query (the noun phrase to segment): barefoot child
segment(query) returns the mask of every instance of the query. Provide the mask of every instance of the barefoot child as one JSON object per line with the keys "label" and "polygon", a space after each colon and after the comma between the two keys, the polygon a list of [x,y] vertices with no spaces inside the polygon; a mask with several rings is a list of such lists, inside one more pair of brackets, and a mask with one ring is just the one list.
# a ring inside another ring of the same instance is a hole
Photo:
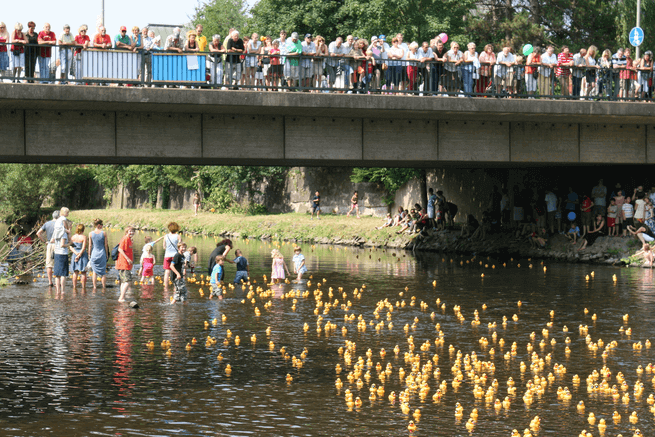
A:
{"label": "barefoot child", "polygon": [[141,283],[144,284],[154,283],[154,276],[153,269],[156,262],[155,256],[152,252],[153,246],[149,244],[145,244],[140,261],[141,266],[136,275],[141,275]]}
{"label": "barefoot child", "polygon": [[280,251],[274,248],[271,254],[273,260],[272,265],[272,271],[271,278],[274,283],[278,283],[286,278],[284,272],[286,271],[287,275],[291,276],[290,275],[288,268]]}
{"label": "barefoot child", "polygon": [[235,252],[236,257],[233,261],[237,269],[234,281],[235,284],[239,284],[242,280],[244,283],[248,282],[249,276],[249,264],[247,259],[242,255],[242,251],[238,248]]}
{"label": "barefoot child", "polygon": [[188,246],[184,243],[178,243],[178,252],[174,255],[170,265],[171,272],[175,275],[173,280],[174,288],[174,295],[171,304],[181,301],[181,302],[185,302],[187,298],[187,289],[185,283],[184,277],[186,273],[186,263],[184,257],[184,253]]}
{"label": "barefoot child", "polygon": [[215,258],[215,264],[212,271],[210,283],[211,287],[211,292],[209,298],[216,297],[219,299],[223,299],[221,284],[223,272],[224,256],[218,254]]}
{"label": "barefoot child", "polygon": [[293,261],[294,265],[294,273],[297,274],[297,282],[300,282],[303,274],[307,272],[307,269],[305,263],[305,258],[301,251],[301,247],[296,247],[294,251]]}
{"label": "barefoot child", "polygon": [[580,229],[576,224],[574,221],[571,224],[570,228],[567,233],[566,236],[571,242],[573,245],[577,244],[577,240],[580,236]]}

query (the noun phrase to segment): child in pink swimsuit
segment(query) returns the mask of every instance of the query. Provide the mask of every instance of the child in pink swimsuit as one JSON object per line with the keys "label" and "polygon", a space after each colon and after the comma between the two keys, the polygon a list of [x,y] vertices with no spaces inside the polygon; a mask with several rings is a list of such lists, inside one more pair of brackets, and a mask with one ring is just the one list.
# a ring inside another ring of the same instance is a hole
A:
{"label": "child in pink swimsuit", "polygon": [[285,278],[285,270],[288,276],[290,274],[288,268],[280,251],[274,248],[271,254],[273,260],[272,265],[272,271],[271,278],[273,282],[278,283]]}
{"label": "child in pink swimsuit", "polygon": [[156,261],[154,254],[152,252],[152,245],[148,244],[144,247],[140,262],[141,266],[140,271],[141,277],[142,275],[141,282],[143,284],[154,283],[154,279],[153,268]]}

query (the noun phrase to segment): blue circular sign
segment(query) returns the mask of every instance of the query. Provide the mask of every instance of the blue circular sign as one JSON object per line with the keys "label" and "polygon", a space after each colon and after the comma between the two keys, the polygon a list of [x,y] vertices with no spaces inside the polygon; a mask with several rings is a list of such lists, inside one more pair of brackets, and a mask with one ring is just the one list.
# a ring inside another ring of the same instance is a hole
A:
{"label": "blue circular sign", "polygon": [[629,34],[629,40],[631,44],[635,47],[639,46],[643,43],[644,39],[644,31],[639,27],[633,27]]}

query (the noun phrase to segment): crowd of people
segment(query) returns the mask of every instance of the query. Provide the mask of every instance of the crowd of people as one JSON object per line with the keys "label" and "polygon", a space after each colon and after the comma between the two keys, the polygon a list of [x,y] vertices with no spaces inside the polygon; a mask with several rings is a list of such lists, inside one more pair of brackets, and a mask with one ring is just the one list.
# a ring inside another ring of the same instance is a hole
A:
{"label": "crowd of people", "polygon": [[[136,259],[134,244],[135,229],[131,226],[127,227],[119,243],[110,251],[107,234],[101,219],[94,219],[94,229],[86,235],[84,224],[77,224],[74,231],[72,222],[68,219],[69,209],[64,207],[53,213],[52,220],[45,222],[35,234],[45,245],[45,265],[49,286],[54,286],[58,294],[64,292],[67,277],[72,273],[72,284],[75,289],[80,282],[82,289],[87,288],[87,275],[91,274],[92,287],[95,291],[99,282],[104,290],[107,286],[108,261],[113,258],[120,285],[119,302],[125,302],[136,276],[142,285],[154,285],[155,279],[154,268],[157,263],[154,247],[161,240],[164,252],[162,267],[164,271],[162,283],[166,291],[171,284],[175,289],[170,303],[185,302],[188,294],[186,283],[189,275],[194,274],[198,261],[198,249],[182,241],[179,223],[169,222],[167,233],[154,241],[149,235],[145,236],[136,274],[132,275]],[[250,276],[249,262],[240,249],[235,249],[235,259],[228,257],[234,245],[230,239],[224,239],[217,243],[209,258],[206,277],[211,287],[210,298],[216,297],[222,300],[225,278],[224,262],[234,264],[236,269],[233,285],[248,283]],[[272,263],[271,279],[275,284],[285,280],[290,273],[283,256],[277,248],[271,253]],[[301,247],[295,246],[292,261],[295,280],[300,282],[307,269]],[[27,245],[27,241],[21,241],[20,246]]]}
{"label": "crowd of people", "polygon": [[[207,84],[220,88],[283,91],[300,89],[313,92],[386,93],[405,93],[427,95],[439,95],[524,97],[560,95],[570,98],[652,99],[653,75],[653,54],[648,49],[640,58],[633,58],[630,47],[601,51],[594,45],[574,53],[565,45],[556,50],[553,45],[538,48],[526,43],[517,54],[511,46],[497,47],[487,43],[479,52],[476,43],[470,41],[462,51],[458,42],[452,41],[443,33],[428,41],[405,41],[402,32],[393,36],[375,35],[368,39],[351,35],[330,41],[319,35],[280,32],[279,37],[254,33],[242,36],[237,29],[230,29],[227,35],[204,36],[202,24],[183,34],[179,27],[164,40],[147,28],[121,26],[113,40],[102,25],[92,39],[88,34],[88,26],[81,25],[76,36],[66,24],[58,37],[46,22],[40,32],[36,32],[36,24],[30,20],[24,33],[22,23],[16,23],[11,32],[0,22],[0,75],[18,80],[21,76],[32,82],[38,62],[40,79],[45,83],[52,83],[53,69],[60,69],[59,83],[67,83],[71,77],[80,83],[80,51],[85,50],[116,50],[139,52],[145,56],[145,70],[141,76],[145,84],[150,84],[151,60],[150,54],[159,50],[176,54],[207,53]],[[53,48],[57,49],[58,59],[51,63],[54,53]]]}
{"label": "crowd of people", "polygon": [[494,188],[487,207],[483,213],[481,222],[469,213],[461,233],[462,237],[474,239],[484,239],[487,233],[503,230],[513,230],[517,239],[527,238],[534,248],[544,248],[551,236],[558,234],[566,236],[577,250],[582,251],[593,245],[597,238],[604,236],[616,238],[636,237],[645,246],[655,240],[655,215],[654,211],[655,195],[655,187],[646,192],[642,186],[637,186],[631,193],[627,193],[618,182],[610,193],[601,179],[592,189],[578,193],[570,186],[566,192],[559,192],[555,188],[543,190],[519,189],[515,187],[511,197],[508,190]]}

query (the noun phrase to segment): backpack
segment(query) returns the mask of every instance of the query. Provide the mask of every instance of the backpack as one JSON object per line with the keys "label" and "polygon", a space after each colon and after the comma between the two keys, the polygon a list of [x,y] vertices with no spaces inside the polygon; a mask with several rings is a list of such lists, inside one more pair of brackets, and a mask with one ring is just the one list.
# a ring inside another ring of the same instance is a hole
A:
{"label": "backpack", "polygon": [[118,248],[119,250],[119,245],[117,244],[111,251],[111,258],[115,261],[117,261],[119,257],[119,253]]}

